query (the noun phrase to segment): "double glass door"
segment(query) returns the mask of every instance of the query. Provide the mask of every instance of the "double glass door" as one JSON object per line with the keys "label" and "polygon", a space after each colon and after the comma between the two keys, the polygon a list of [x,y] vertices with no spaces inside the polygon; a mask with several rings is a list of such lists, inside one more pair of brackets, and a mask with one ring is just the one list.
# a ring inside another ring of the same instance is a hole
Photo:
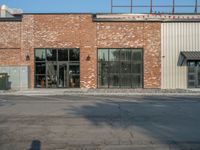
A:
{"label": "double glass door", "polygon": [[188,61],[188,87],[191,88],[200,88],[200,61]]}
{"label": "double glass door", "polygon": [[46,87],[49,88],[70,88],[79,87],[79,64],[71,64],[63,62],[53,63],[55,62],[48,62],[47,65],[47,78]]}
{"label": "double glass door", "polygon": [[68,80],[68,76],[69,78],[68,74],[69,72],[68,65],[64,63],[59,63],[58,66],[58,85],[56,86],[63,88],[69,87]]}
{"label": "double glass door", "polygon": [[56,87],[64,88],[68,87],[68,64],[66,63],[60,63],[48,62],[47,65],[47,78],[46,87],[49,88],[58,88]]}

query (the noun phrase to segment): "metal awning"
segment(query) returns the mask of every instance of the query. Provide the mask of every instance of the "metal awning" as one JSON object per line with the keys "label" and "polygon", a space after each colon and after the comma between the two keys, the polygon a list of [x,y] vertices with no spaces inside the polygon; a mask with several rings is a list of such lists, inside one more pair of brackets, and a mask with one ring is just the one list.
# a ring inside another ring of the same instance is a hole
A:
{"label": "metal awning", "polygon": [[187,52],[189,51],[185,51],[180,53],[182,54],[181,55],[187,60],[200,60],[200,51],[193,51]]}
{"label": "metal awning", "polygon": [[184,61],[193,60],[200,60],[200,51],[183,51],[179,54],[182,56],[182,61],[181,65],[182,65]]}

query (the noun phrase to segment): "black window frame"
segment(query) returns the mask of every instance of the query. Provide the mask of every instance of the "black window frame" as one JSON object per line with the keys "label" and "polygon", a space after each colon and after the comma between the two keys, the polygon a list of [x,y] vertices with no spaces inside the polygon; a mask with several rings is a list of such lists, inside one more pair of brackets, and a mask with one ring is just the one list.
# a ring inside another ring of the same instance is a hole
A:
{"label": "black window frame", "polygon": [[[200,62],[200,60],[187,60],[187,88],[191,89],[194,88],[200,88],[199,75],[200,67],[198,65]],[[194,76],[194,79],[190,79],[189,76]],[[194,66],[191,66],[190,63],[194,63]],[[190,70],[191,68],[195,70],[192,72]],[[192,85],[191,87],[190,83],[194,83],[193,87]]]}
{"label": "black window frame", "polygon": [[[71,75],[75,76],[79,76],[79,81],[80,79],[80,48],[34,48],[34,88],[43,88],[41,87],[37,87],[36,82],[36,76],[45,76],[45,83],[44,88],[48,88],[47,85],[47,81],[46,83],[47,77],[47,65],[49,62],[53,62],[56,63],[58,69],[58,65],[61,63],[66,63],[69,70],[69,66],[79,66],[79,73],[74,73]],[[60,50],[67,50],[68,52],[68,60],[66,61],[59,61],[58,51]],[[36,63],[45,63],[45,70],[46,68],[45,74],[36,74]],[[50,61],[52,60],[48,61],[47,58],[47,50],[53,50],[56,49],[56,60],[54,61]],[[37,61],[36,58],[36,51],[39,50],[45,50],[45,60],[43,61]],[[76,61],[70,60],[70,50],[74,50],[75,49],[79,51],[79,58],[78,62],[76,59]],[[80,80],[79,82],[79,87],[76,88],[80,88]]]}
{"label": "black window frame", "polygon": [[[117,88],[134,89],[139,88],[143,88],[144,86],[144,49],[142,48],[97,48],[97,88],[101,88],[103,89],[108,88],[112,89]],[[107,86],[102,86],[98,83],[100,83],[100,79],[99,77],[101,76],[99,70],[99,65],[101,61],[100,59],[99,61],[99,50],[107,50],[108,52],[108,61],[103,61],[109,64],[107,65],[110,66],[110,62],[118,62],[120,64],[119,69],[119,86],[114,87],[110,85],[110,83],[109,79],[110,75],[109,71],[107,72],[108,76],[107,77],[107,82],[108,80]],[[118,50],[120,51],[119,53],[120,57],[118,61],[110,61],[110,50],[114,50],[112,49]],[[122,62],[130,62],[131,66],[130,65],[131,73],[122,73],[121,70],[121,64]],[[121,50],[131,50],[131,59],[126,61],[123,60],[123,61],[121,59]],[[132,74],[131,82],[131,86],[124,87],[121,82],[122,78],[120,77],[125,76],[131,76]],[[140,50],[141,54],[141,60],[139,61],[135,61],[132,59],[133,55],[133,54],[136,50]],[[133,73],[132,66],[134,64],[140,64],[141,66],[141,72],[139,73]],[[133,83],[133,76],[140,76],[140,84],[139,86],[135,86]]]}

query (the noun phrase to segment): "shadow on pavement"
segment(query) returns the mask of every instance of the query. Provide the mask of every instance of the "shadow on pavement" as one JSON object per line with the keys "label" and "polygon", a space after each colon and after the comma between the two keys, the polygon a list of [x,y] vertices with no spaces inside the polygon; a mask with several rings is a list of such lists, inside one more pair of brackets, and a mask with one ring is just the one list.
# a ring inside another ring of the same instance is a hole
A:
{"label": "shadow on pavement", "polygon": [[73,115],[78,116],[85,118],[89,121],[94,125],[99,127],[108,126],[115,129],[125,129],[129,128],[130,130],[134,129],[134,131],[152,138],[157,140],[164,144],[171,145],[169,144],[175,145],[182,149],[183,148],[196,150],[200,150],[200,129],[199,131],[200,124],[200,120],[199,116],[200,112],[200,103],[196,101],[197,102],[177,101],[171,102],[167,100],[173,100],[172,96],[171,98],[166,99],[166,101],[157,101],[129,102],[96,102],[89,104],[81,106],[74,107],[69,110],[65,109],[68,113],[70,111]]}

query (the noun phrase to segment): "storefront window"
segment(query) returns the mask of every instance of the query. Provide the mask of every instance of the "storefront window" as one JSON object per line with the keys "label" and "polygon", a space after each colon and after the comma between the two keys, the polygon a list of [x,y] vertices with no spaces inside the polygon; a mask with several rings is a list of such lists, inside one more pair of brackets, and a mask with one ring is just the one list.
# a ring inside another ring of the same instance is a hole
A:
{"label": "storefront window", "polygon": [[35,49],[35,87],[42,88],[65,88],[69,87],[71,88],[80,87],[80,64],[79,60],[80,58],[80,54],[79,49]]}
{"label": "storefront window", "polygon": [[142,49],[98,49],[98,87],[103,88],[142,88],[143,84],[143,54]]}

